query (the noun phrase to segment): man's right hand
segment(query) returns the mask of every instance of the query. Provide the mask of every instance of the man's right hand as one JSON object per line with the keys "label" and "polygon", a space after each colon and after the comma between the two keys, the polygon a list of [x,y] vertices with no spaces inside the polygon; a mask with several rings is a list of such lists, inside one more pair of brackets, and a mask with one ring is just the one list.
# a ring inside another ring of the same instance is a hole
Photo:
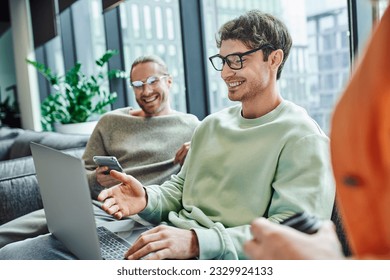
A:
{"label": "man's right hand", "polygon": [[99,195],[97,199],[102,202],[103,202],[102,209],[119,220],[123,217],[136,214],[143,210],[147,204],[147,195],[145,190],[142,184],[138,180],[131,176],[112,170],[110,172],[111,176],[121,182],[121,183],[110,188],[103,190]]}

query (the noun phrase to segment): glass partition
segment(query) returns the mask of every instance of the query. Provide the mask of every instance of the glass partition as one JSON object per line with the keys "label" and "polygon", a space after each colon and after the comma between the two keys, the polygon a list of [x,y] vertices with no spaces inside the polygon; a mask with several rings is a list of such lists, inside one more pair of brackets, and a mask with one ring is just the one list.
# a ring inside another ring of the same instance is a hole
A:
{"label": "glass partition", "polygon": [[[123,46],[125,61],[126,71],[129,71],[133,60],[137,57],[141,55],[155,54],[161,57],[166,63],[174,82],[171,92],[171,99],[172,107],[177,110],[182,112],[186,112],[185,86],[182,49],[179,7],[178,0],[152,0],[148,1],[140,0],[131,0],[120,5],[121,30],[123,38]],[[132,89],[129,89],[129,99],[132,106],[137,107]]]}

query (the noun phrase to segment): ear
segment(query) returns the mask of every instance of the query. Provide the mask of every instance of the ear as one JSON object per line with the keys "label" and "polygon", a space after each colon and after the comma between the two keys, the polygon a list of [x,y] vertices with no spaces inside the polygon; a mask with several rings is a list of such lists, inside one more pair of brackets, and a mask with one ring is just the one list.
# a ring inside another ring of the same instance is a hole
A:
{"label": "ear", "polygon": [[173,83],[173,79],[172,76],[169,75],[169,76],[166,80],[168,88],[170,89],[171,88]]}
{"label": "ear", "polygon": [[270,66],[273,70],[277,71],[277,70],[281,64],[283,60],[284,54],[282,50],[280,49],[278,49],[272,52],[271,53],[268,58],[268,62]]}

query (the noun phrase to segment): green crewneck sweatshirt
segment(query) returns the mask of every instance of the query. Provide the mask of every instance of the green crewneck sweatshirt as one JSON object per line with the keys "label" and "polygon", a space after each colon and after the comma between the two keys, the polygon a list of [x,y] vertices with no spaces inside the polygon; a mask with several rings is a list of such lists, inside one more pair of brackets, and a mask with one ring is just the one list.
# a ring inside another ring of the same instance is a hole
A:
{"label": "green crewneck sweatshirt", "polygon": [[304,109],[288,101],[283,101],[280,105],[268,114],[256,119],[246,119],[241,116],[241,105],[228,108],[207,117],[196,130],[193,137],[190,150],[182,170],[160,186],[151,186],[147,188],[148,204],[140,216],[155,223],[165,221],[174,226],[195,231],[198,239],[201,259],[244,259],[243,243],[251,238],[250,224],[255,218],[264,216],[273,221],[279,222],[297,212],[304,210],[323,219],[330,219],[335,193],[335,188],[330,164],[329,147],[329,140],[316,123],[309,117]]}

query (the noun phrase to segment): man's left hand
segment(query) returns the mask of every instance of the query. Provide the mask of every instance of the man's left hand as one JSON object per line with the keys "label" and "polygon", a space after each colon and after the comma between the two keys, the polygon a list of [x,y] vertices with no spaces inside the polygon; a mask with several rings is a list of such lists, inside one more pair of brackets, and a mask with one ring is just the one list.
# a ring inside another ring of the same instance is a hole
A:
{"label": "man's left hand", "polygon": [[182,166],[183,165],[188,152],[189,151],[191,142],[185,142],[176,153],[175,155],[174,162],[175,164],[178,163]]}

